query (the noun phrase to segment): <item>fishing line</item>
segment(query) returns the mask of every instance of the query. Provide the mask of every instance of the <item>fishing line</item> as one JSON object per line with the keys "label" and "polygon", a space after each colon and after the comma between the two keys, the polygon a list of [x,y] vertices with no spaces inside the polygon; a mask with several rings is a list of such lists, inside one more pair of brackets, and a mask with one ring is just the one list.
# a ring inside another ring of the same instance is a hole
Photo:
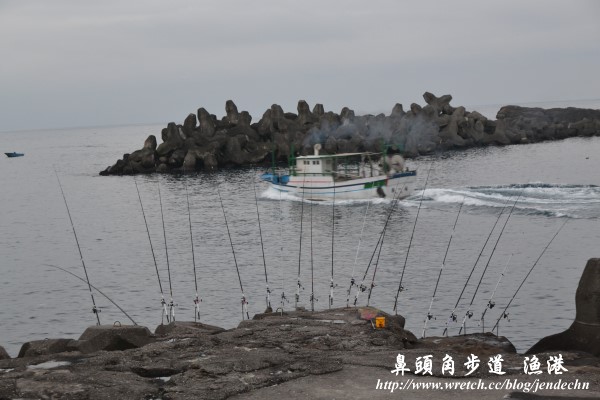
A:
{"label": "fishing line", "polygon": [[463,294],[476,267],[478,262],[481,257],[490,238],[506,207],[510,200],[510,196],[505,202],[485,242],[471,270],[463,287],[456,303],[450,315],[446,321],[444,330],[442,335],[447,335],[448,330],[448,326],[451,321],[456,323],[457,317],[455,313],[457,309]]}
{"label": "fishing line", "polygon": [[165,246],[166,260],[167,265],[170,294],[169,311],[167,317],[167,322],[175,322],[175,306],[173,298],[173,293],[171,275],[168,253],[168,250],[164,217],[160,187],[160,182],[157,178],[157,183],[159,199],[161,214],[164,242]]}
{"label": "fishing line", "polygon": [[432,296],[427,314],[425,319],[422,333],[422,337],[425,338],[428,322],[434,317],[431,313],[432,308],[442,274],[443,270],[445,266],[446,260],[449,250],[455,231],[457,224],[462,208],[464,204],[464,195],[463,200],[460,205],[452,230],[445,253],[441,267],[439,272],[434,290]]}
{"label": "fishing line", "polygon": [[154,263],[158,282],[161,295],[161,305],[163,309],[163,314],[161,318],[161,325],[164,321],[163,318],[169,318],[168,309],[167,311],[166,303],[159,273],[159,271],[151,238],[147,221],[142,201],[138,185],[134,174],[134,181],[140,204],[145,225],[149,242]]}
{"label": "fishing line", "polygon": [[347,303],[346,307],[349,307],[349,301],[352,287],[356,285],[355,280],[355,272],[360,248],[364,230],[366,224],[366,220],[368,211],[370,204],[368,200],[363,219],[363,222],[355,256],[350,283],[350,285],[347,291]]}
{"label": "fishing line", "polygon": [[229,239],[232,251],[235,266],[238,278],[242,296],[241,300],[242,310],[242,320],[244,319],[244,315],[249,320],[249,314],[247,306],[248,304],[244,291],[241,276],[238,265],[233,244],[228,224],[224,206],[223,203],[222,198],[220,194],[219,184],[217,182],[217,191],[221,206],[223,214],[227,232]]}
{"label": "fishing line", "polygon": [[332,227],[331,250],[331,280],[330,284],[329,305],[330,310],[333,304],[334,294],[334,286],[335,288],[334,281],[334,244],[335,222],[335,197],[336,195],[335,182],[333,182],[333,191],[332,214]]}
{"label": "fishing line", "polygon": [[488,259],[481,276],[479,281],[477,285],[467,311],[463,319],[461,326],[459,330],[459,335],[461,334],[464,328],[466,335],[466,319],[469,318],[470,319],[473,315],[472,309],[470,309],[474,302],[477,293],[484,276],[488,268],[495,251],[510,218],[514,209],[522,194],[523,190],[522,189],[518,196],[513,204],[509,213],[505,221]]}
{"label": "fishing line", "polygon": [[187,179],[185,175],[185,168],[183,169],[184,177],[184,185],[186,194],[188,217],[191,249],[192,255],[193,271],[194,275],[195,291],[195,297],[193,301],[194,305],[194,321],[196,322],[200,320],[200,302],[202,301],[198,294],[198,287],[197,274],[195,261],[194,242],[193,240],[192,225],[190,207],[189,195],[187,183]]}
{"label": "fishing line", "polygon": [[498,334],[499,327],[499,323],[502,318],[508,318],[508,313],[506,312],[514,300],[519,291],[526,281],[529,276],[544,254],[556,237],[566,224],[569,220],[567,218],[564,223],[560,227],[550,240],[526,275],[525,277],[517,289],[509,302],[503,311],[493,327],[492,331],[498,327],[497,334]]}
{"label": "fishing line", "polygon": [[252,179],[256,208],[258,224],[260,239],[263,262],[265,278],[266,286],[266,300],[267,308],[272,310],[270,296],[271,292],[269,286],[267,271],[266,260],[265,256],[263,240],[260,218],[256,188],[255,181],[253,177]]}
{"label": "fishing line", "polygon": [[300,279],[301,271],[301,263],[302,247],[303,225],[304,200],[305,185],[305,181],[306,175],[304,175],[302,186],[301,207],[300,229],[299,248],[298,267],[297,286],[295,296],[295,308],[299,307],[298,306],[300,295],[300,291],[302,287]]}
{"label": "fishing line", "polygon": [[[130,320],[131,320],[134,325],[138,325],[128,313],[114,301],[110,297],[104,293],[99,289],[93,285],[90,284],[90,286],[114,305]],[[43,264],[43,265],[61,270],[69,274],[83,282],[86,283],[88,282],[85,279],[66,269],[59,266],[48,264]]]}
{"label": "fishing line", "polygon": [[62,185],[55,167],[53,166],[54,171],[56,176],[68,215],[71,225],[75,240],[79,253],[81,262],[83,267],[91,298],[93,305],[92,311],[95,315],[97,320],[97,325],[101,325],[99,317],[99,312],[102,311],[97,308],[93,294],[92,289],[87,270],[83,257],[76,232],[70,212],[67,202],[66,197],[63,190]]}
{"label": "fishing line", "polygon": [[511,254],[504,268],[504,269],[500,275],[495,287],[486,306],[483,311],[480,318],[479,323],[482,327],[482,333],[486,332],[485,331],[485,321],[484,323],[485,314],[495,306],[493,299],[501,281],[505,274],[508,268],[510,262],[514,254]]}
{"label": "fishing line", "polygon": [[428,181],[433,164],[433,161],[430,165],[421,197],[420,199],[418,208],[409,243],[401,276],[399,284],[395,298],[393,310],[397,315],[397,305],[400,292],[404,290],[404,287],[402,286],[403,278],[405,271],[415,231],[422,203],[427,186]]}

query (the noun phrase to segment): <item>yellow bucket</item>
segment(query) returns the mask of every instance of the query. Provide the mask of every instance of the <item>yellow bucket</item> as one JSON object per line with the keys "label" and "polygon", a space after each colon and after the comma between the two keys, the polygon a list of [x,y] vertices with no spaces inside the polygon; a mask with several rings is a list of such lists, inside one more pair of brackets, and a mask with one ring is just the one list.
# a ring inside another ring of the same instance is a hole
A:
{"label": "yellow bucket", "polygon": [[385,321],[385,317],[376,317],[375,320],[375,327],[378,328],[385,328],[386,324]]}

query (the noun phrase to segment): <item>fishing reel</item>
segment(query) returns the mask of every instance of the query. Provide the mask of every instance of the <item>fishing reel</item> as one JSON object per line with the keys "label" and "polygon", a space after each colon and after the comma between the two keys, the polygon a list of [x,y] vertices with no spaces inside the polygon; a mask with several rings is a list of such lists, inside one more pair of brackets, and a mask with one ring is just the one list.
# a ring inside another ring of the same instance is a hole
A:
{"label": "fishing reel", "polygon": [[453,312],[449,318],[449,321],[453,322],[457,322],[457,315]]}
{"label": "fishing reel", "polygon": [[405,287],[401,285],[399,287],[399,292],[403,292],[405,289]]}
{"label": "fishing reel", "polygon": [[366,285],[365,287],[365,285],[361,283],[360,287],[359,285],[358,288],[361,291],[359,292],[364,292],[368,289]]}
{"label": "fishing reel", "polygon": [[466,317],[470,318],[469,319],[475,314],[470,310],[469,309],[466,313]]}
{"label": "fishing reel", "polygon": [[200,305],[198,304],[202,302],[202,299],[199,298],[197,294],[196,296],[193,302],[195,302],[193,303],[197,306]]}
{"label": "fishing reel", "polygon": [[490,300],[488,303],[487,307],[490,309],[494,308],[495,304],[496,303]]}
{"label": "fishing reel", "polygon": [[281,295],[280,300],[281,298],[281,304],[283,305],[284,303],[288,303],[289,305],[289,301],[284,292],[282,292]]}
{"label": "fishing reel", "polygon": [[427,318],[428,320],[435,319],[437,319],[429,312],[428,311]]}
{"label": "fishing reel", "polygon": [[310,297],[309,298],[310,302],[318,302],[318,298],[313,294],[315,293],[311,293]]}
{"label": "fishing reel", "polygon": [[101,310],[99,309],[94,305],[92,309],[92,313],[97,315],[97,314],[101,312]]}
{"label": "fishing reel", "polygon": [[510,319],[508,319],[509,315],[509,313],[503,312],[502,317],[503,318],[508,320],[509,323],[510,321]]}

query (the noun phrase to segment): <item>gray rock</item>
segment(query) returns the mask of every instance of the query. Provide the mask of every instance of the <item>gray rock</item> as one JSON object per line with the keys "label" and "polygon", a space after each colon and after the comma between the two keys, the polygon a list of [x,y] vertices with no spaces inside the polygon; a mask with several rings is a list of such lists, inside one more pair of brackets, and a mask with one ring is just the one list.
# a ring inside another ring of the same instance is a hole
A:
{"label": "gray rock", "polygon": [[4,348],[5,347],[0,346],[0,360],[9,359],[10,359],[10,355],[8,354]]}
{"label": "gray rock", "polygon": [[30,341],[23,344],[17,357],[19,358],[30,357],[60,353],[77,350],[76,341],[72,339],[47,339],[43,340]]}
{"label": "gray rock", "polygon": [[537,353],[558,350],[577,350],[587,352],[600,358],[600,258],[593,258],[588,260],[580,280],[575,297],[576,309],[576,313],[575,320],[569,328],[564,332],[549,336],[542,339],[528,350],[527,353]]}
{"label": "gray rock", "polygon": [[142,347],[154,341],[154,337],[146,327],[129,325],[118,326],[106,325],[88,327],[80,337],[77,343],[77,349],[83,353],[90,353],[103,350],[107,351],[124,350]]}

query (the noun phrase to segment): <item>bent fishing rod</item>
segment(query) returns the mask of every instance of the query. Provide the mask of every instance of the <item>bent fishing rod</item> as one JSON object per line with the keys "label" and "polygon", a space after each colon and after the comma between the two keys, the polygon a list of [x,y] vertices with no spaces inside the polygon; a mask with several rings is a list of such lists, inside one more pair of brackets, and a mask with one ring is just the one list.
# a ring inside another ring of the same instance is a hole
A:
{"label": "bent fishing rod", "polygon": [[[195,289],[195,298],[193,299],[194,307],[194,322],[200,321],[200,304],[202,300],[199,296],[196,266],[195,259],[194,245],[192,229],[192,222],[191,217],[189,195],[186,177],[184,175],[184,185],[186,194],[188,217],[191,249],[192,255],[193,273],[194,277]],[[185,173],[185,167],[183,171]]]}
{"label": "bent fishing rod", "polygon": [[260,237],[261,247],[263,262],[265,279],[266,287],[266,302],[267,310],[272,310],[270,296],[271,292],[269,286],[266,261],[264,247],[262,231],[261,226],[259,209],[258,204],[258,200],[255,181],[253,176],[252,180],[254,192],[255,201],[257,217],[259,233]]}
{"label": "bent fishing rod", "polygon": [[504,268],[504,269],[500,275],[495,287],[486,306],[483,311],[480,318],[479,323],[482,327],[482,333],[485,333],[485,323],[484,319],[486,314],[488,310],[490,310],[495,307],[495,303],[493,299],[497,290],[502,279],[505,275],[511,260],[514,254],[511,254]]}
{"label": "bent fishing rod", "polygon": [[97,308],[87,270],[83,257],[74,225],[67,202],[66,197],[64,193],[60,179],[57,172],[55,168],[53,167],[65,205],[77,247],[79,252],[80,258],[85,275],[93,306],[91,311],[95,314],[97,321],[97,326],[101,325],[99,315],[100,310]]}
{"label": "bent fishing rod", "polygon": [[217,191],[223,214],[227,232],[233,256],[233,258],[238,278],[241,291],[242,321],[245,317],[249,320],[250,319],[248,309],[248,302],[244,292],[241,276],[239,269],[231,236],[226,215],[224,206],[220,192],[219,185],[217,182]]}
{"label": "bent fishing rod", "polygon": [[516,205],[520,198],[522,194],[524,189],[522,189],[519,194],[517,198],[513,204],[505,221],[488,259],[485,266],[479,281],[476,287],[469,305],[469,307],[463,318],[460,329],[458,334],[460,335],[464,329],[466,335],[466,322],[467,318],[471,318],[473,316],[473,312],[471,309],[477,294],[479,288],[489,266],[496,249],[506,227],[511,217]]}
{"label": "bent fishing rod", "polygon": [[139,189],[136,179],[134,174],[134,181],[142,213],[150,246],[151,251],[156,273],[161,296],[161,305],[162,309],[161,324],[164,323],[164,318],[169,318],[169,314],[167,308],[161,281],[158,267],[154,250],[145,213],[144,208]]}
{"label": "bent fishing rod", "polygon": [[457,318],[456,311],[464,293],[472,275],[486,247],[488,242],[492,235],[510,199],[510,196],[505,202],[497,218],[485,241],[483,246],[465,282],[456,302],[454,307],[446,321],[444,330],[442,335],[447,336],[448,330],[448,326],[450,322],[456,322]]}
{"label": "bent fishing rod", "polygon": [[460,205],[452,230],[445,253],[439,272],[430,303],[428,311],[425,319],[422,333],[422,337],[425,338],[427,329],[428,322],[435,317],[433,315],[431,312],[434,301],[442,274],[446,261],[449,250],[455,231],[460,214],[463,207],[465,199],[463,195],[463,199]]}
{"label": "bent fishing rod", "polygon": [[[119,309],[134,325],[138,325],[128,313],[114,301],[107,295],[95,286],[90,284],[90,286],[109,301]],[[76,278],[85,283],[88,283],[85,279],[66,269],[59,266],[48,264],[42,264],[49,267],[56,268],[71,275]]]}
{"label": "bent fishing rod", "polygon": [[315,297],[314,288],[314,263],[313,240],[313,202],[314,201],[310,200],[310,254],[311,276],[311,293],[310,295],[311,311],[314,312],[314,303],[319,300]]}
{"label": "bent fishing rod", "polygon": [[175,322],[175,305],[173,297],[172,281],[171,276],[170,266],[168,254],[168,250],[165,225],[163,209],[161,193],[160,188],[160,182],[157,178],[157,184],[159,199],[163,232],[163,235],[165,247],[166,261],[168,274],[168,278],[170,294],[170,301],[168,305],[168,309],[167,322]]}
{"label": "bent fishing rod", "polygon": [[430,174],[433,165],[433,161],[429,167],[426,179],[419,203],[419,204],[410,239],[401,275],[400,280],[395,298],[393,310],[397,315],[397,305],[400,292],[404,291],[405,288],[402,285],[404,275],[413,239],[418,219],[422,204],[423,199],[427,186]]}
{"label": "bent fishing rod", "polygon": [[528,272],[515,292],[511,299],[503,310],[495,324],[491,330],[493,332],[494,329],[497,329],[497,336],[499,329],[499,323],[502,318],[508,318],[508,314],[507,311],[516,297],[516,296],[524,284],[531,273],[556,237],[564,227],[568,221],[568,219],[566,219],[545,247]]}

